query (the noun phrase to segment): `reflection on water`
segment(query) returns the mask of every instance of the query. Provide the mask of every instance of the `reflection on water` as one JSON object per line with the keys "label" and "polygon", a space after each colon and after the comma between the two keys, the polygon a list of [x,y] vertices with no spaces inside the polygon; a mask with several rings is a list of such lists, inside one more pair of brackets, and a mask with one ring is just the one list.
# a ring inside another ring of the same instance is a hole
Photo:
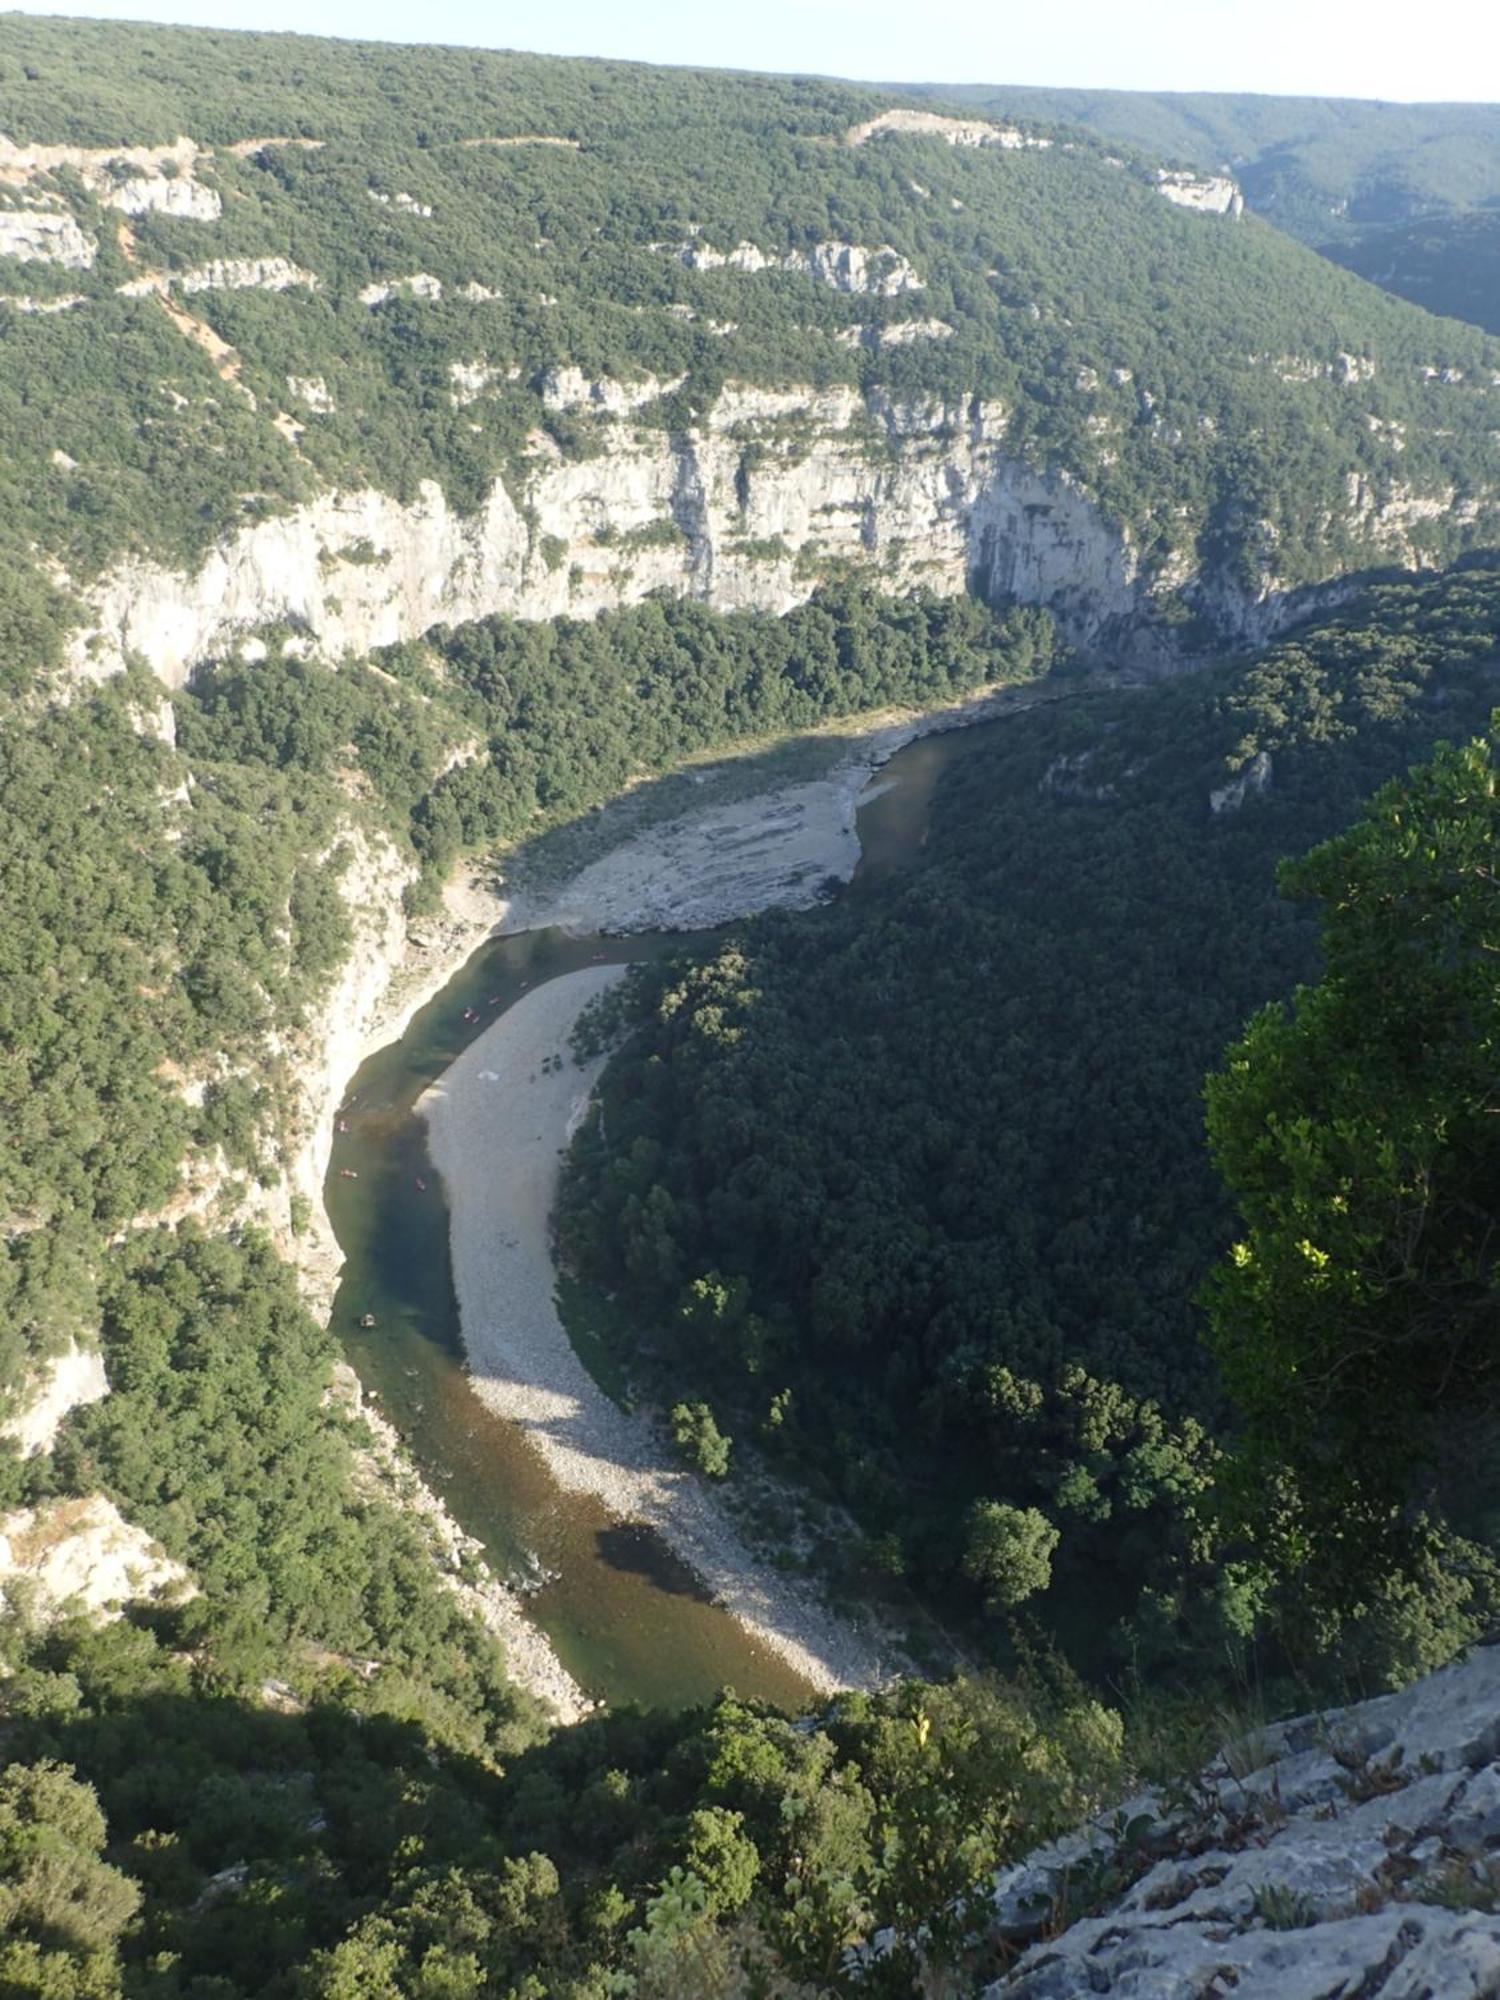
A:
{"label": "reflection on water", "polygon": [[[482,946],[400,1039],[363,1064],[340,1111],[326,1191],[328,1212],[347,1261],[332,1324],[368,1392],[399,1429],[420,1469],[467,1533],[478,1537],[497,1573],[533,1590],[528,1606],[575,1678],[593,1695],[672,1706],[702,1700],[724,1685],[795,1708],[808,1698],[807,1684],[730,1618],[655,1532],[613,1519],[596,1499],[562,1491],[520,1430],[486,1410],[464,1376],[449,1253],[446,1204],[413,1105],[467,1044],[532,986],[594,962],[623,963],[666,954],[684,942],[656,935],[572,939],[552,930],[499,939]],[[910,744],[882,772],[880,793],[859,814],[862,860],[856,889],[910,860],[924,840],[932,792],[947,764],[979,747],[1002,722]]]}

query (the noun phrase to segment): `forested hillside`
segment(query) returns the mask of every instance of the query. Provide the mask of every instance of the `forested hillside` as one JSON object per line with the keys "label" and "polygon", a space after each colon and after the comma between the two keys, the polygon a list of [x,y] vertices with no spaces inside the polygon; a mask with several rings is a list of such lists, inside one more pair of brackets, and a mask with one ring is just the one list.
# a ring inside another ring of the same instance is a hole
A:
{"label": "forested hillside", "polygon": [[924,101],[965,104],[986,117],[1026,117],[1072,123],[1159,156],[1235,173],[1252,208],[1277,226],[1399,296],[1500,333],[1500,264],[1492,234],[1493,212],[1500,201],[1500,108],[1492,104],[1407,104],[1206,93],[1159,93],[935,84],[908,92]]}
{"label": "forested hillside", "polygon": [[[409,1522],[349,1488],[351,1433],[322,1396],[330,1352],[263,1243],[141,1232],[102,1262],[98,1307],[114,1393],[19,1474],[31,1501],[102,1485],[189,1564],[203,1594],[109,1626],[51,1623],[12,1603],[0,1700],[0,1973],[18,1995],[699,1994],[758,1989],[913,1994],[922,1964],[960,1963],[970,1984],[1005,1962],[985,1915],[988,1872],[1112,1798],[1137,1775],[1198,1758],[1241,1682],[1225,1663],[1261,1658],[1256,1698],[1275,1701],[1278,1673],[1386,1684],[1444,1657],[1494,1616],[1483,1482],[1440,1480],[1453,1520],[1353,1544],[1318,1511],[1407,1477],[1410,1454],[1370,1467],[1356,1425],[1329,1489],[1317,1407],[1245,1331],[1256,1295],[1219,1313],[1219,1349],[1260,1397],[1246,1478],[1225,1478],[1223,1414],[1186,1303],[1230,1225],[1200,1151],[1197,1078],[1250,1007],[1318,964],[1311,928],[1274,897],[1273,856],[1357,815],[1367,788],[1441,734],[1471,733],[1495,695],[1496,572],[1480,568],[1427,586],[1393,588],[1264,658],[1193,683],[1062,703],[1022,718],[940,792],[922,865],[807,919],[760,923],[701,967],[682,963],[606,1091],[609,1138],[584,1136],[577,1187],[615,1205],[650,1340],[631,1365],[669,1365],[672,1394],[702,1393],[733,1431],[849,1492],[881,1560],[951,1600],[976,1652],[1024,1651],[1019,1685],[982,1677],[844,1699],[797,1723],[731,1699],[680,1717],[619,1713],[546,1735],[435,1579]],[[1493,740],[1391,793],[1298,883],[1327,898],[1331,982],[1284,1034],[1323,1037],[1312,1068],[1288,1063],[1263,1023],[1217,1090],[1215,1138],[1251,1222],[1245,1271],[1264,1263],[1310,1337],[1330,1324],[1316,1269],[1277,1245],[1318,1225],[1320,1192],[1255,1146],[1280,1104],[1317,1131],[1322,1074],[1349,1076],[1351,1012],[1396,1067],[1356,1104],[1377,1150],[1406,1051],[1431,1049],[1424,1177],[1445,1194],[1417,1312],[1461,1265],[1482,1352],[1494,1175],[1479,1152],[1493,1011]],[[290,728],[304,706],[275,678],[223,684],[183,732],[213,729],[251,771],[281,760],[312,796],[330,751]],[[1481,1468],[1490,1388],[1482,1365],[1452,1398],[1438,1369],[1400,1438],[1423,1459],[1436,1434]],[[1104,1665],[1069,1594],[1089,1586],[1089,1621],[1114,1604],[1112,1700],[1127,1699],[1130,1726],[1049,1657],[1041,1633]],[[1365,1386],[1423,1383],[1423,1359],[1382,1307],[1389,1347]],[[490,630],[451,641],[475,685],[528,642]],[[568,1233],[599,1257],[598,1209],[575,1208]],[[1358,1274],[1371,1218],[1355,1215],[1339,1268]],[[631,1194],[680,1181],[693,1145],[693,1202]],[[309,677],[309,717],[344,697]],[[1281,1420],[1307,1412],[1298,1457]],[[1480,1117],[1450,1158],[1448,1127]]]}
{"label": "forested hillside", "polygon": [[[211,544],[339,487],[416,503],[429,479],[462,518],[507,492],[505,590],[618,601],[656,576],[711,597],[710,567],[772,565],[778,606],[807,591],[831,561],[889,564],[877,469],[910,455],[924,432],[963,439],[977,422],[993,458],[1059,475],[1129,547],[1118,560],[1165,599],[1186,586],[1200,613],[1234,620],[1235,593],[1276,592],[1376,562],[1441,557],[1495,538],[1497,346],[1373,292],[1262,225],[1164,200],[1154,161],[1065,128],[1029,126],[976,147],[886,126],[851,144],[883,105],[868,89],[575,62],[14,18],[0,50],[1,443],[10,625],[29,654],[56,645],[70,593],[130,553],[190,567]],[[205,646],[293,614],[330,574],[320,618],[330,650],[377,584],[399,597],[436,553],[396,545],[418,528],[367,515],[330,523],[295,594],[277,586],[296,544],[260,543]],[[869,461],[848,534],[756,515],[756,484],[803,455],[771,405],[753,422],[746,388],[847,391],[838,449]],[[167,584],[126,569],[100,602],[153,665],[167,641],[152,621]],[[722,434],[739,450],[707,548],[700,493],[675,478],[687,441]],[[636,470],[624,542],[608,466],[671,439],[644,513]],[[963,565],[1007,590],[1006,540],[1033,530],[1000,522],[988,544],[978,503]]]}
{"label": "forested hillside", "polygon": [[[1445,738],[1482,729],[1500,693],[1500,574],[1483,568],[1423,588],[1393,587],[1252,663],[1146,693],[1081,699],[1012,718],[998,743],[956,766],[939,795],[920,865],[820,913],[759,919],[710,952],[637,973],[638,1025],[608,1073],[599,1119],[576,1139],[563,1242],[584,1271],[625,1294],[652,1332],[626,1359],[663,1400],[705,1399],[717,1426],[855,1508],[878,1560],[976,1620],[1024,1601],[1092,1669],[1160,1666],[1249,1629],[1234,1569],[1199,1569],[1224,1403],[1200,1336],[1194,1294],[1232,1223],[1202,1140],[1201,1080],[1240,1021],[1315,969],[1314,925],[1276,894],[1276,862],[1346,824],[1375,785]],[[1372,1630],[1371,1649],[1405,1642]]]}

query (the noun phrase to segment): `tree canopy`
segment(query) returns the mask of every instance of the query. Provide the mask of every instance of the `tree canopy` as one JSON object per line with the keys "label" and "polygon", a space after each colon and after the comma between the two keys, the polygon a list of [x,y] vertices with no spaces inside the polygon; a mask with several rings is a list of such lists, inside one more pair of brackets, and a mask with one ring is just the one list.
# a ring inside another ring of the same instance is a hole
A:
{"label": "tree canopy", "polygon": [[1209,1134],[1215,1161],[1240,1206],[1246,1231],[1217,1270],[1208,1293],[1215,1348],[1257,1458],[1293,1474],[1316,1514],[1300,1531],[1317,1539],[1320,1568],[1328,1569],[1328,1541],[1348,1542],[1356,1519],[1393,1531],[1413,1496],[1413,1463],[1432,1465],[1455,1416],[1494,1410],[1500,1367],[1500,817],[1495,766],[1500,728],[1437,754],[1426,766],[1382,788],[1356,825],[1280,871],[1286,892],[1322,904],[1323,976],[1291,1002],[1262,1011],[1209,1085]]}

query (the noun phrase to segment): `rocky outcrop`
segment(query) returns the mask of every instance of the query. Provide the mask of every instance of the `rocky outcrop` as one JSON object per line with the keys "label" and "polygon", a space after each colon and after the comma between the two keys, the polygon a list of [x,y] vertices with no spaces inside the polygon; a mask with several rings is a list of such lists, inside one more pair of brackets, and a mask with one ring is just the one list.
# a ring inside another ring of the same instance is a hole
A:
{"label": "rocky outcrop", "polygon": [[[1144,564],[1129,530],[1111,521],[1068,474],[1041,470],[1007,450],[1008,411],[981,398],[895,400],[883,390],[726,387],[686,431],[631,422],[632,411],[676,387],[672,380],[596,381],[561,367],[543,385],[551,404],[590,428],[583,452],[567,453],[544,431],[529,437],[520,474],[496,482],[476,512],[460,515],[431,481],[405,503],[373,489],[337,492],[224,536],[191,571],[130,557],[81,590],[82,616],[69,644],[72,667],[81,675],[108,675],[135,653],[171,686],[181,685],[197,662],[233,651],[269,623],[291,624],[310,648],[333,660],[498,612],[531,619],[593,615],[661,591],[694,597],[716,608],[783,611],[804,600],[824,577],[854,569],[895,594],[925,587],[1050,606],[1074,643],[1151,665],[1177,657],[1156,616],[1161,602],[1181,591],[1229,636],[1263,644],[1291,618],[1346,591],[1338,577],[1294,601],[1276,582],[1274,538],[1266,541],[1262,581],[1250,586],[1200,562],[1190,542]],[[1422,561],[1422,526],[1456,503],[1453,496],[1363,484],[1350,491],[1349,514],[1379,561]],[[496,378],[485,362],[452,374],[454,400],[484,393]]]}
{"label": "rocky outcrop", "polygon": [[252,289],[279,293],[297,286],[315,290],[320,283],[315,274],[301,268],[282,256],[220,259],[178,271],[152,273],[127,282],[118,289],[126,296],[143,296],[176,288],[189,295],[206,291]]}
{"label": "rocky outcrop", "polygon": [[1500,1649],[1490,1648],[1408,1690],[1332,1714],[1299,1717],[1232,1746],[1189,1787],[1193,1803],[1169,1807],[1154,1794],[1129,1803],[1105,1825],[1082,1830],[999,1875],[995,1887],[993,1929],[1016,1945],[1039,1938],[985,2000],[1081,2000],[1104,1992],[1126,2000],[1204,2000],[1231,1992],[1240,2000],[1408,2000],[1500,1994]]}
{"label": "rocky outcrop", "polygon": [[1264,793],[1271,787],[1273,772],[1272,758],[1266,750],[1257,752],[1237,775],[1209,793],[1209,807],[1212,815],[1217,816],[1238,812],[1248,798]]}
{"label": "rocky outcrop", "polygon": [[218,219],[222,213],[222,201],[218,192],[191,179],[181,177],[141,176],[123,182],[105,198],[106,204],[133,218],[154,211],[174,218],[208,222]]}
{"label": "rocky outcrop", "polygon": [[0,297],[0,303],[19,313],[49,315],[76,309],[88,303],[82,294],[70,294],[51,298],[39,298],[31,296],[16,296]]}
{"label": "rocky outcrop", "polygon": [[481,357],[471,361],[456,360],[449,363],[450,399],[455,408],[464,408],[495,390],[503,383],[518,380],[521,373],[519,365],[513,363],[503,368],[492,364]]}
{"label": "rocky outcrop", "polygon": [[686,268],[699,272],[725,269],[746,273],[781,271],[810,276],[842,293],[892,297],[926,288],[908,260],[888,244],[873,248],[836,241],[820,242],[811,249],[768,252],[744,240],[724,252],[702,241],[691,240],[674,247],[673,253]]}
{"label": "rocky outcrop", "polygon": [[53,1501],[0,1516],[0,1608],[42,1623],[70,1608],[107,1620],[120,1616],[125,1605],[134,1602],[181,1602],[195,1593],[187,1572],[138,1527],[126,1521],[112,1501],[99,1495]]}
{"label": "rocky outcrop", "polygon": [[409,932],[401,895],[415,872],[387,840],[350,826],[339,838],[346,857],[338,882],[354,934],[342,967],[305,1029],[273,1041],[266,1051],[266,1064],[282,1071],[286,1093],[279,1174],[261,1179],[232,1173],[218,1154],[200,1156],[191,1164],[177,1200],[163,1220],[177,1222],[190,1215],[262,1226],[298,1272],[304,1298],[323,1317],[331,1308],[344,1258],[322,1205],[337,1110],[355,1072],[368,1056],[398,1037],[413,1014],[434,996],[506,912],[504,902],[473,881],[450,884],[444,909],[415,935]]}
{"label": "rocky outcrop", "polygon": [[166,145],[91,148],[69,145],[17,144],[0,133],[0,186],[26,188],[64,168],[76,175],[86,189],[105,206],[131,217],[151,211],[201,221],[213,221],[222,214],[220,194],[195,179],[197,167],[209,154],[185,135]]}
{"label": "rocky outcrop", "polygon": [[840,330],[833,338],[841,345],[881,351],[922,341],[943,340],[953,337],[956,329],[950,324],[935,317],[897,321],[886,324],[865,326],[853,325]]}
{"label": "rocky outcrop", "polygon": [[69,212],[51,208],[0,209],[0,255],[21,262],[49,262],[71,271],[91,268],[97,254],[97,240],[84,231]]}
{"label": "rocky outcrop", "polygon": [[373,308],[386,303],[395,298],[408,298],[436,302],[443,297],[443,283],[431,274],[420,272],[369,283],[358,294],[361,303]]}
{"label": "rocky outcrop", "polygon": [[1226,175],[1213,175],[1159,168],[1155,170],[1154,179],[1158,192],[1173,204],[1198,213],[1239,217],[1244,211],[1244,198],[1237,184]]}
{"label": "rocky outcrop", "polygon": [[680,388],[687,377],[680,375],[666,380],[650,375],[629,382],[606,378],[591,380],[577,366],[548,370],[541,383],[541,395],[544,406],[555,411],[582,409],[608,416],[624,416]]}
{"label": "rocky outcrop", "polygon": [[313,414],[334,414],[337,405],[322,376],[303,377],[289,375],[286,379],[289,394]]}
{"label": "rocky outcrop", "polygon": [[34,1378],[23,1384],[18,1394],[19,1409],[0,1425],[0,1438],[13,1441],[24,1458],[50,1451],[64,1419],[74,1409],[100,1401],[109,1393],[103,1357],[97,1350],[85,1349],[73,1340],[63,1352],[43,1365]]}
{"label": "rocky outcrop", "polygon": [[1029,134],[1015,127],[1002,127],[983,120],[958,118],[914,109],[897,108],[886,111],[848,130],[843,143],[854,148],[880,137],[937,138],[954,147],[1047,150],[1054,142],[1048,137]]}

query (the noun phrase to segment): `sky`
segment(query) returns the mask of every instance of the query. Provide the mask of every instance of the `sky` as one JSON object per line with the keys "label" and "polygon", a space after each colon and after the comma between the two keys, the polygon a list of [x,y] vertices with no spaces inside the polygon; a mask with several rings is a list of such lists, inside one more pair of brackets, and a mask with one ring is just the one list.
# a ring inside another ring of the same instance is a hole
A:
{"label": "sky", "polygon": [[1500,0],[1278,0],[1064,0],[757,0],[726,5],[723,0],[485,0],[389,0],[94,0],[75,8],[21,1],[22,10],[518,49],[736,68],[818,73],[885,81],[975,82],[1164,90],[1247,91],[1374,98],[1500,101]]}

